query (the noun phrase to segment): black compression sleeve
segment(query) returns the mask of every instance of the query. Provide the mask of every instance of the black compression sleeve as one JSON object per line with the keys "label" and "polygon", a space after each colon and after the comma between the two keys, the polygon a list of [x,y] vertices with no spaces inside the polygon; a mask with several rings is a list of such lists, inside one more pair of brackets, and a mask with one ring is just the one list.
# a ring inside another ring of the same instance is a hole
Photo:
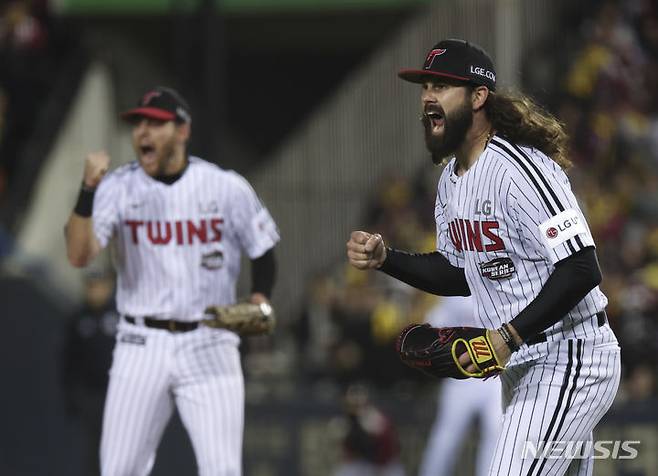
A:
{"label": "black compression sleeve", "polygon": [[471,293],[465,278],[464,269],[451,265],[447,258],[439,252],[435,252],[424,254],[413,254],[393,249],[386,248],[387,258],[379,269],[389,275],[414,287],[433,294],[445,296],[469,296]]}
{"label": "black compression sleeve", "polygon": [[276,270],[276,262],[273,248],[271,248],[260,257],[252,260],[251,266],[252,288],[252,293],[263,293],[269,300],[275,282]]}
{"label": "black compression sleeve", "polygon": [[509,322],[524,341],[543,331],[560,320],[580,302],[591,290],[601,282],[602,277],[594,247],[588,247],[557,263],[555,269],[546,282],[536,298],[518,315]]}

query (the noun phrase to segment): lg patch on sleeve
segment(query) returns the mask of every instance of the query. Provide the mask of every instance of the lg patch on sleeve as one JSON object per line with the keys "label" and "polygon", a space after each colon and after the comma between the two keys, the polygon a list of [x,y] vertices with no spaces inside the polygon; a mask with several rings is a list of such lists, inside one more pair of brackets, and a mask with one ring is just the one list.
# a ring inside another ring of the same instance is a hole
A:
{"label": "lg patch on sleeve", "polygon": [[590,236],[584,222],[584,219],[578,210],[573,209],[569,209],[562,212],[539,225],[539,229],[542,241],[547,249],[551,250],[580,234]]}

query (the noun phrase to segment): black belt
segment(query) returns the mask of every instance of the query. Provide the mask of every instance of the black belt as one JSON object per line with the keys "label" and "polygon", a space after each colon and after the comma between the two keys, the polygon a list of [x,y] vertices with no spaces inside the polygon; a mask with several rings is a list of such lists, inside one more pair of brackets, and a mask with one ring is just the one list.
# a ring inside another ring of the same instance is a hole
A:
{"label": "black belt", "polygon": [[[198,322],[190,322],[171,320],[156,319],[149,317],[144,317],[143,322],[146,327],[167,330],[171,332],[186,332],[194,330],[198,328],[199,324]],[[136,324],[137,320],[135,317],[128,315],[123,315],[124,319],[131,324]]]}
{"label": "black belt", "polygon": [[[546,333],[542,332],[531,338],[530,338],[525,342],[528,346],[537,344],[547,342],[547,338]],[[604,310],[596,314],[598,327],[601,327],[607,323],[607,316]]]}

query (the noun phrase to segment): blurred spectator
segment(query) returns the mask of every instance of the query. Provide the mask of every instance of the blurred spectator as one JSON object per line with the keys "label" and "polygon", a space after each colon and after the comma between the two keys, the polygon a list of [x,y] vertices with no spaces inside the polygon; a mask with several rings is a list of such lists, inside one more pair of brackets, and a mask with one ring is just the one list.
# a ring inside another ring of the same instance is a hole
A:
{"label": "blurred spectator", "polygon": [[[341,261],[336,266],[311,281],[297,332],[300,353],[305,356],[306,376],[312,379],[332,378],[341,386],[357,380],[387,388],[401,380],[422,381],[422,375],[412,372],[402,364],[394,350],[395,341],[401,329],[410,323],[422,320],[427,310],[433,303],[431,297],[381,273],[363,273]],[[434,190],[426,185],[427,170],[421,170],[413,181],[396,174],[388,174],[381,180],[366,211],[364,225],[385,233],[391,246],[430,251],[434,245],[433,198]]]}
{"label": "blurred spectator", "polygon": [[351,385],[345,394],[346,430],[343,440],[344,459],[333,476],[404,476],[405,472],[399,460],[400,447],[397,434],[392,422],[387,416],[370,401],[366,388],[360,385]]}
{"label": "blurred spectator", "polygon": [[[0,223],[0,263],[2,263],[4,259],[11,255],[15,248],[14,240],[12,236],[6,229],[2,223]],[[0,198],[2,195],[2,190],[0,190]]]}
{"label": "blurred spectator", "polygon": [[306,295],[306,301],[303,307],[302,314],[295,330],[297,340],[299,344],[299,353],[305,357],[301,360],[306,376],[312,379],[326,377],[326,366],[329,361],[331,348],[338,339],[338,330],[333,318],[336,296],[335,281],[329,276],[322,273],[310,279]]}
{"label": "blurred spectator", "polygon": [[114,276],[107,272],[93,272],[86,277],[84,303],[71,315],[63,353],[63,373],[62,378],[67,407],[67,413],[78,420],[82,425],[87,449],[87,475],[99,474],[98,451],[100,440],[104,402],[115,339],[114,338],[119,318],[114,302]]}
{"label": "blurred spectator", "polygon": [[[29,135],[37,111],[51,83],[53,75],[48,48],[49,44],[49,27],[47,1],[14,0],[4,1],[0,9],[0,107],[0,178],[6,177],[10,180],[15,168],[16,158]],[[0,194],[4,185],[0,183]]]}
{"label": "blurred spectator", "polygon": [[655,395],[656,389],[656,369],[647,364],[640,364],[633,369],[628,377],[627,390],[627,398],[633,402],[643,402],[648,400]]}

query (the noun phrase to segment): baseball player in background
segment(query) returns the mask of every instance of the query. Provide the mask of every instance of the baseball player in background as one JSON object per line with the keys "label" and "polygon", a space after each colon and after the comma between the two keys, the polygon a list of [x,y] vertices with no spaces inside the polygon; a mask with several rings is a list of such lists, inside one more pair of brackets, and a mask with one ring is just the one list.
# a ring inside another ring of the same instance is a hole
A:
{"label": "baseball player in background", "polygon": [[[502,420],[500,383],[498,379],[489,379],[485,381],[446,379],[441,380],[438,398],[437,415],[428,437],[418,476],[447,476],[455,473],[454,469],[465,438],[473,428],[476,418],[479,422],[479,438],[475,463],[475,476],[486,476],[488,471],[500,430]],[[454,296],[442,298],[427,314],[426,321],[435,327],[477,326],[474,317],[473,298]]]}
{"label": "baseball player in background", "polygon": [[185,100],[172,89],[158,87],[144,94],[137,107],[122,114],[132,125],[132,141],[138,159],[108,174],[110,159],[105,152],[90,153],[85,160],[83,181],[79,197],[66,226],[66,243],[69,262],[75,267],[84,267],[111,242],[118,277],[117,302],[120,319],[104,414],[100,454],[102,475],[147,475],[151,470],[161,435],[176,406],[191,439],[200,475],[240,476],[244,410],[244,384],[238,348],[239,336],[228,330],[211,328],[200,323],[208,306],[235,303],[241,252],[246,252],[252,263],[252,303],[267,303],[275,280],[275,262],[273,248],[280,238],[274,221],[247,181],[237,173],[226,170],[185,152],[191,129],[190,110]]}
{"label": "baseball player in background", "polygon": [[[503,413],[502,428],[489,472],[493,475],[591,475],[593,471],[593,429],[612,404],[620,381],[620,349],[604,312],[607,300],[597,285],[602,281],[593,239],[564,171],[570,164],[566,156],[566,135],[558,121],[521,94],[496,93],[496,75],[492,61],[483,49],[462,40],[443,40],[428,52],[422,69],[400,71],[400,78],[421,85],[422,120],[427,146],[436,164],[448,159],[438,184],[435,212],[437,231],[437,251],[426,254],[411,254],[386,247],[381,236],[362,231],[353,232],[346,246],[350,263],[360,269],[378,269],[413,286],[435,294],[474,296],[476,321],[487,330],[485,351],[492,350],[499,364],[502,389]],[[475,375],[481,356],[470,348],[457,357],[465,375]]]}

